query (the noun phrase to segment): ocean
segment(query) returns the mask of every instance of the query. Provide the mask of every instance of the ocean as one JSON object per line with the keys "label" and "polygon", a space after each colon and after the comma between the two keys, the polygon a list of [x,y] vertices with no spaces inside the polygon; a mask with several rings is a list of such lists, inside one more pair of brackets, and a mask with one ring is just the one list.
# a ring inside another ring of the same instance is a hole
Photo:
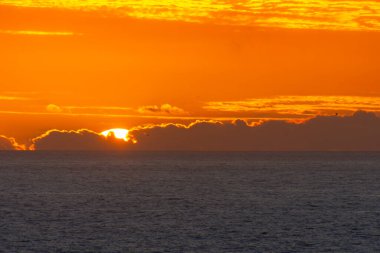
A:
{"label": "ocean", "polygon": [[0,152],[0,252],[204,252],[208,253],[237,252],[380,252],[380,153],[358,152],[43,152],[5,152]]}

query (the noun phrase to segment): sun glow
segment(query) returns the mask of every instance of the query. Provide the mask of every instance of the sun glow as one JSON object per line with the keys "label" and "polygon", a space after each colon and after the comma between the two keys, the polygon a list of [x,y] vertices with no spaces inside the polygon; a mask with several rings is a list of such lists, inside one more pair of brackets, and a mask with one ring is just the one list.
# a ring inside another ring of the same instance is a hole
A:
{"label": "sun glow", "polygon": [[113,135],[116,139],[121,139],[125,141],[127,141],[129,140],[128,136],[129,130],[125,129],[117,128],[113,129],[111,129],[101,132],[101,135],[108,137]]}

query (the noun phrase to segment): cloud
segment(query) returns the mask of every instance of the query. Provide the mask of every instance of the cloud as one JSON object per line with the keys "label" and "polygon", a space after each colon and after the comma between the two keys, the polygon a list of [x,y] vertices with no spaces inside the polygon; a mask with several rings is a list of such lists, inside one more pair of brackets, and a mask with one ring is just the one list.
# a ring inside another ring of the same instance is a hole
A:
{"label": "cloud", "polygon": [[25,146],[21,145],[16,142],[14,138],[7,137],[2,135],[0,135],[0,150],[25,150]]}
{"label": "cloud", "polygon": [[41,36],[69,36],[78,35],[72,32],[56,31],[47,31],[29,30],[0,30],[0,34],[3,33],[1,34],[20,35]]}
{"label": "cloud", "polygon": [[121,149],[125,147],[126,143],[125,141],[117,139],[112,136],[106,137],[100,134],[87,129],[71,130],[70,131],[64,130],[50,130],[43,134],[37,137],[32,140],[33,145],[29,149],[36,150],[106,150]]}
{"label": "cloud", "polygon": [[261,98],[238,101],[216,101],[208,102],[203,108],[210,111],[243,113],[256,114],[270,114],[274,119],[276,116],[287,115],[290,119],[291,117],[298,118],[302,117],[305,118],[317,115],[330,115],[338,113],[346,115],[350,115],[356,111],[360,110],[376,112],[380,112],[380,97],[341,96],[277,96],[279,97]]}
{"label": "cloud", "polygon": [[185,150],[226,151],[268,151],[315,150],[319,151],[332,150],[356,151],[360,150],[365,151],[380,150],[380,118],[369,112],[359,111],[350,116],[318,116],[299,124],[283,121],[267,121],[257,125],[251,125],[241,119],[226,123],[214,121],[197,121],[188,125],[174,124],[151,125],[130,129],[130,140],[136,140],[136,144],[132,141],[126,142],[114,139],[107,139],[99,134],[89,130],[67,131],[51,130],[33,140],[35,149],[76,150],[86,149],[91,150],[123,149],[128,150]]}
{"label": "cloud", "polygon": [[100,111],[130,111],[134,108],[129,107],[115,106],[66,106],[63,108],[67,109],[66,108],[70,110],[70,111],[79,109],[84,110],[94,111],[92,110]]}
{"label": "cloud", "polygon": [[137,18],[194,22],[270,27],[300,28],[313,29],[356,30],[380,30],[380,22],[378,18],[378,13],[380,9],[380,3],[376,0],[359,1],[355,0],[333,0],[315,1],[293,0],[278,0],[256,1],[245,0],[237,1],[228,0],[206,1],[197,1],[193,0],[187,1],[180,0],[166,1],[153,0],[149,1],[116,0],[110,1],[35,1],[13,0],[5,4],[21,7],[47,8],[51,9],[53,8],[74,10],[99,11],[104,15],[110,15],[125,16]]}
{"label": "cloud", "polygon": [[10,101],[18,101],[29,100],[30,98],[16,96],[12,96],[0,95],[0,102],[1,100]]}
{"label": "cloud", "polygon": [[183,114],[185,111],[182,109],[178,107],[168,104],[164,104],[159,106],[155,105],[145,106],[138,108],[138,112],[144,114]]}
{"label": "cloud", "polygon": [[63,112],[63,109],[59,106],[54,104],[50,104],[46,106],[46,109],[48,112],[57,113]]}
{"label": "cloud", "polygon": [[244,121],[240,120],[231,123],[209,122],[197,122],[187,126],[169,124],[171,125],[160,126],[144,129],[132,130],[131,133],[138,142],[132,148],[139,150],[235,150],[258,151],[279,151],[302,150],[380,150],[380,119],[375,114],[361,111],[353,115],[344,117],[334,116],[319,116],[299,124],[282,121],[268,121],[261,124],[253,126]]}

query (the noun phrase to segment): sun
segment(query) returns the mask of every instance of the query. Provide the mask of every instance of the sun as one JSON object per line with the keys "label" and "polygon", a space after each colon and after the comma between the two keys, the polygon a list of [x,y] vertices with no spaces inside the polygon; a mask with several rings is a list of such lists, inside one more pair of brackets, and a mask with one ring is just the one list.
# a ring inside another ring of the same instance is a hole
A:
{"label": "sun", "polygon": [[112,135],[117,139],[121,139],[125,141],[127,141],[129,140],[128,136],[129,130],[120,128],[113,128],[115,129],[111,129],[101,132],[101,136],[102,135],[106,137]]}

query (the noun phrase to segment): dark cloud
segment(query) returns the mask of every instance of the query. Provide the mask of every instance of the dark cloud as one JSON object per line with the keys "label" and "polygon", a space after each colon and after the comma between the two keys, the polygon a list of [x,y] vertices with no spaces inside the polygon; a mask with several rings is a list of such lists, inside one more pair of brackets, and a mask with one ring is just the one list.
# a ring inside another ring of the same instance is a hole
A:
{"label": "dark cloud", "polygon": [[33,144],[31,149],[40,150],[97,150],[118,149],[122,149],[127,144],[122,140],[115,139],[113,136],[106,137],[90,130],[84,129],[74,131],[58,130],[51,130],[32,140]]}
{"label": "dark cloud", "polygon": [[380,150],[380,119],[374,114],[360,111],[351,116],[346,117],[330,116],[323,116],[317,117],[300,124],[291,123],[283,121],[269,121],[257,126],[250,126],[244,121],[238,120],[232,123],[199,122],[193,124],[187,128],[179,125],[170,125],[163,127],[154,127],[150,129],[142,129],[130,132],[139,142],[132,148],[140,150],[258,150],[262,151],[281,150]]}
{"label": "dark cloud", "polygon": [[136,139],[138,143],[126,142],[112,138],[107,138],[89,130],[69,131],[62,131],[54,130],[34,139],[35,149],[55,149],[59,150],[82,149],[117,149],[140,150],[196,150],[225,151],[229,150],[262,151],[318,150],[345,150],[349,151],[360,150],[380,150],[380,118],[372,113],[360,111],[353,115],[344,117],[334,116],[319,116],[300,124],[281,121],[268,121],[256,126],[252,126],[241,120],[227,123],[204,121],[195,122],[187,126],[179,124],[168,124],[137,128],[130,131],[132,141]]}
{"label": "dark cloud", "polygon": [[10,138],[2,135],[0,135],[0,150],[21,150],[25,149],[24,146],[20,145],[16,142],[14,138]]}

